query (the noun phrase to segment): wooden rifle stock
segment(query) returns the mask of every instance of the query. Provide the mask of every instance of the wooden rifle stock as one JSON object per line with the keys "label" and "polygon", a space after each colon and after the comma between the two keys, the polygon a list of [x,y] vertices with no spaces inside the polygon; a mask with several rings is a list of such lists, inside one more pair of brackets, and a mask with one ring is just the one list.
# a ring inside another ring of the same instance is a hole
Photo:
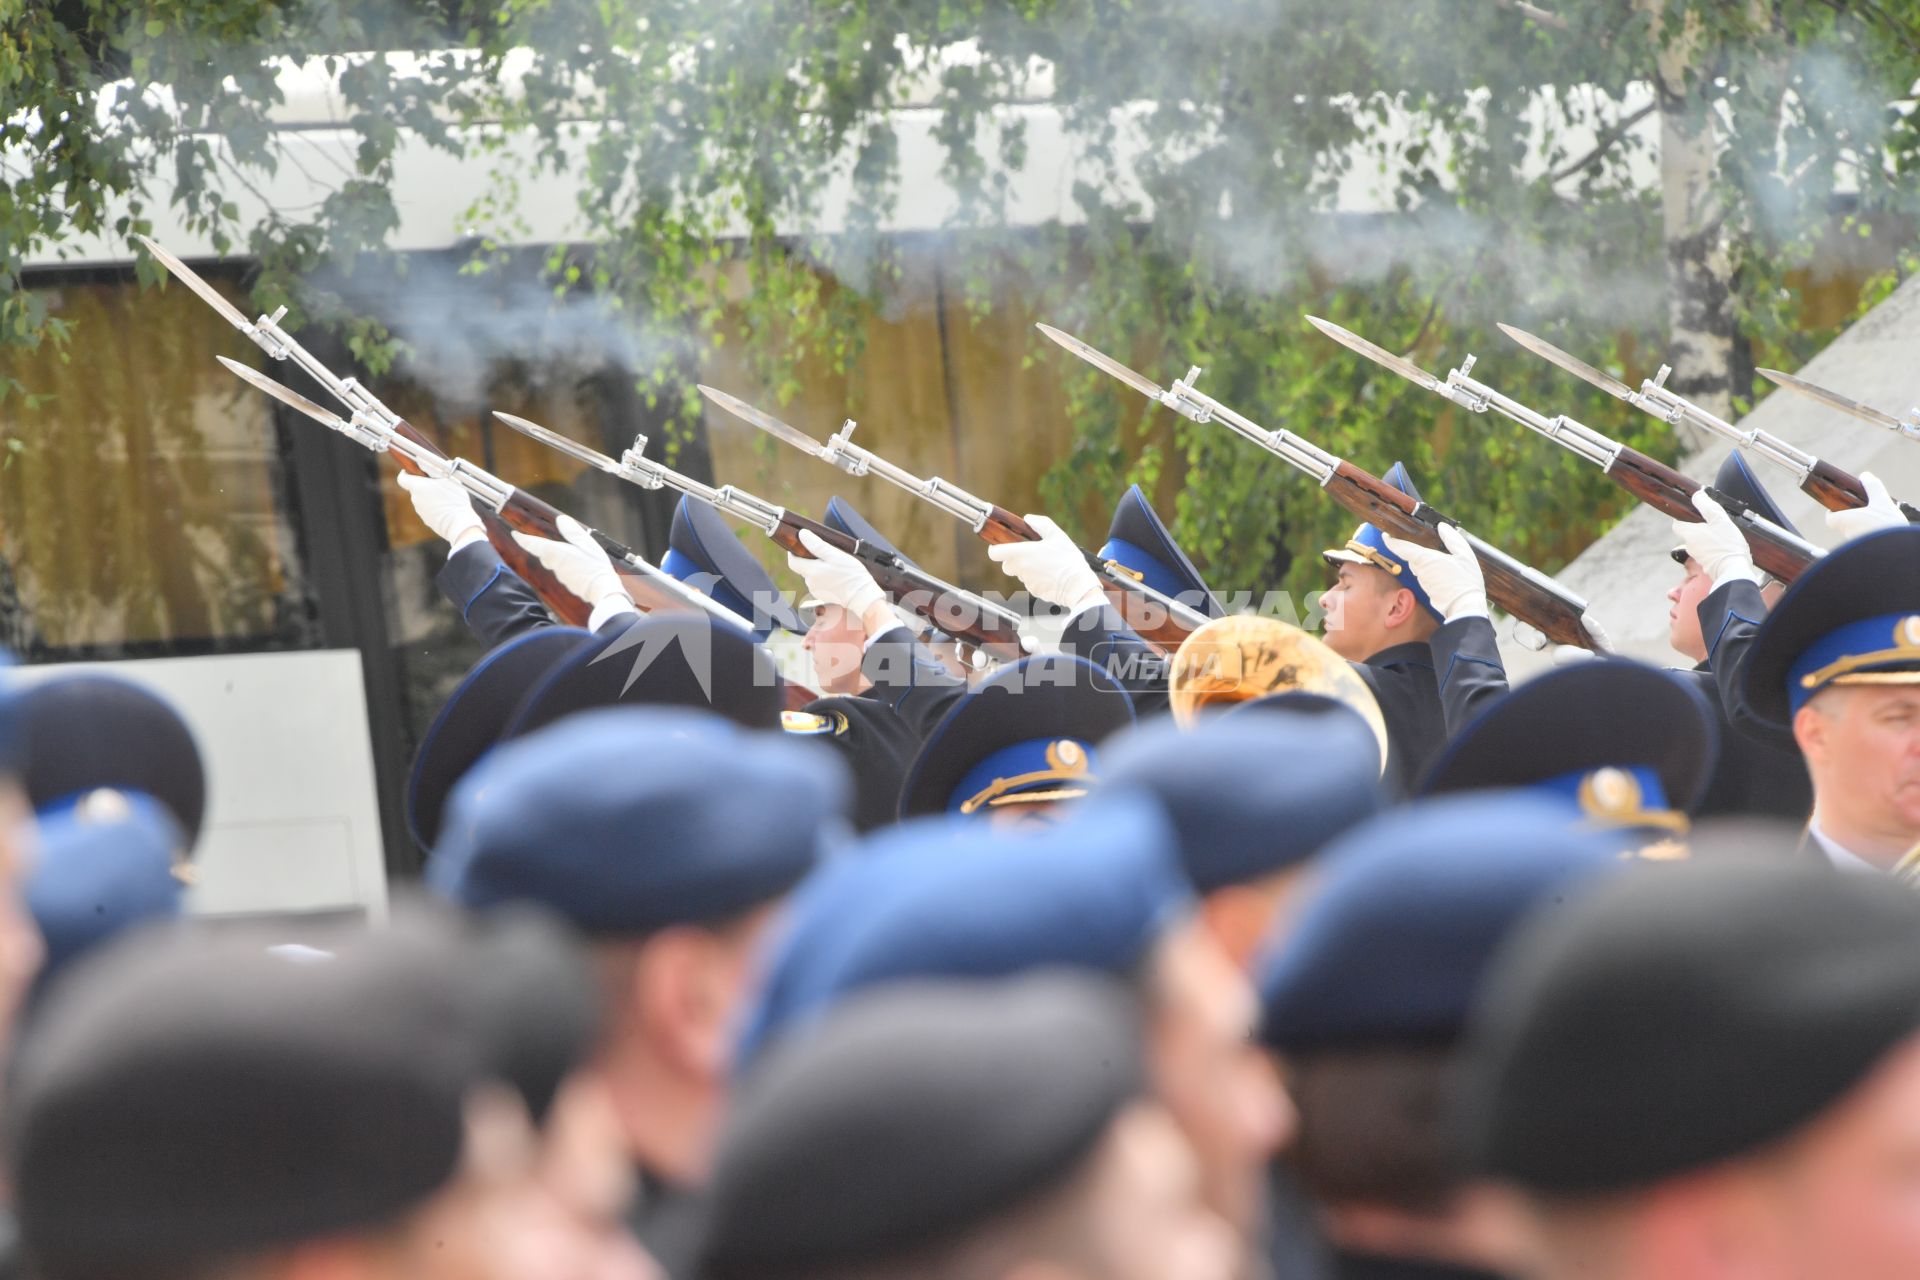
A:
{"label": "wooden rifle stock", "polygon": [[[1343,460],[1324,488],[1330,497],[1349,512],[1389,533],[1435,549],[1444,549],[1435,529],[1442,523],[1457,524],[1426,504]],[[1475,552],[1484,574],[1488,598],[1510,615],[1532,626],[1554,642],[1594,650],[1599,646],[1585,627],[1580,609],[1502,559]]]}
{"label": "wooden rifle stock", "polygon": [[[511,537],[510,530],[552,540],[563,540],[557,523],[561,512],[550,504],[516,487],[498,514],[481,506],[479,510],[490,539],[506,566],[526,581],[556,617],[568,625],[585,626],[591,612],[591,602],[581,601],[563,586],[549,569]],[[626,591],[640,610],[647,613],[691,610],[688,603],[648,578],[615,561],[614,566]],[[395,430],[420,446],[446,456],[427,436],[402,420]],[[409,466],[396,455],[403,467]]]}
{"label": "wooden rifle stock", "polygon": [[1864,486],[1858,478],[1822,460],[1816,460],[1810,473],[1801,485],[1802,490],[1830,511],[1857,509],[1866,505],[1868,500]]}
{"label": "wooden rifle stock", "polygon": [[1025,519],[1003,507],[994,504],[979,531],[979,536],[990,545],[1001,545],[1014,542],[1038,541],[1041,535]]}
{"label": "wooden rifle stock", "polygon": [[965,644],[1002,660],[1016,660],[1026,655],[1018,627],[996,614],[976,609],[970,600],[955,598],[942,583],[851,536],[788,510],[771,536],[779,547],[803,558],[812,558],[798,537],[802,531],[811,532],[827,544],[858,557],[888,598]]}
{"label": "wooden rifle stock", "polygon": [[[562,624],[585,628],[593,607],[567,590],[550,570],[514,539],[505,513],[496,513],[484,507],[476,507],[489,541],[508,568],[521,577]],[[395,431],[421,447],[441,457],[447,456],[435,443],[416,428],[403,420],[396,424]],[[401,468],[415,474],[424,474],[403,456],[395,452],[395,460]],[[540,531],[530,525],[523,532],[536,533]],[[540,536],[557,536],[557,532]]]}
{"label": "wooden rifle stock", "polygon": [[[1630,448],[1622,448],[1606,473],[1643,503],[1681,521],[1699,522],[1700,516],[1691,503],[1691,495],[1703,486],[1645,454]],[[1736,520],[1749,544],[1756,567],[1782,582],[1791,582],[1812,563],[1812,558],[1800,547],[1781,541],[1765,527],[1747,521]],[[1745,511],[1744,506],[1717,493],[1713,495],[1731,510]]]}
{"label": "wooden rifle stock", "polygon": [[[1815,459],[1810,473],[1801,485],[1801,489],[1827,510],[1834,511],[1855,509],[1867,506],[1869,499],[1863,482],[1853,474],[1844,471],[1821,459]],[[1920,523],[1920,509],[1905,501],[1896,500],[1896,505],[1909,523]]]}

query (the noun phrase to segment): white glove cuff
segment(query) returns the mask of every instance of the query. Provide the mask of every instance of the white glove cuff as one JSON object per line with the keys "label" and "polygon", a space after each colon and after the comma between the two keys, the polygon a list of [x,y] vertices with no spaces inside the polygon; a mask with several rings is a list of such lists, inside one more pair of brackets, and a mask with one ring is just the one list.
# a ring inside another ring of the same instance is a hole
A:
{"label": "white glove cuff", "polygon": [[460,551],[467,547],[488,540],[485,527],[476,522],[474,525],[462,531],[450,542],[448,556],[449,560]]}
{"label": "white glove cuff", "polygon": [[603,595],[594,605],[587,621],[587,629],[592,632],[596,632],[606,623],[621,616],[639,613],[634,603],[623,591]]}
{"label": "white glove cuff", "polygon": [[1763,575],[1749,560],[1732,566],[1722,571],[1713,581],[1711,590],[1717,590],[1731,582],[1743,581],[1751,583],[1757,587],[1762,586],[1764,582]]}

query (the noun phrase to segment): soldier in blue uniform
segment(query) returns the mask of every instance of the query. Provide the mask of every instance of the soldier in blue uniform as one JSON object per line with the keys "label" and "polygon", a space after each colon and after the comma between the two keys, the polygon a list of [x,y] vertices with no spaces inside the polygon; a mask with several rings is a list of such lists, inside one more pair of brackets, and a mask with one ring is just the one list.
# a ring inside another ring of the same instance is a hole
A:
{"label": "soldier in blue uniform", "polygon": [[[866,619],[841,605],[817,598],[802,601],[802,608],[813,610],[804,645],[812,659],[818,689],[827,694],[855,695],[870,693],[874,683],[864,670],[869,641],[902,627],[920,643],[910,647],[910,659],[932,657],[946,677],[963,681],[971,670],[952,638],[918,618],[897,609],[872,610],[877,630],[870,630]],[[823,523],[886,554],[893,555],[910,567],[918,567],[845,499],[837,495],[830,498],[821,518]]]}
{"label": "soldier in blue uniform", "polygon": [[[1438,689],[1433,655],[1428,643],[1447,615],[1447,604],[1434,600],[1421,576],[1398,542],[1370,523],[1362,523],[1343,547],[1324,551],[1324,559],[1338,571],[1335,583],[1323,596],[1326,644],[1352,664],[1373,691],[1386,724],[1390,743],[1389,778],[1398,795],[1409,795],[1447,737],[1447,724]],[[1419,496],[1403,463],[1396,462],[1384,479],[1412,497]]]}
{"label": "soldier in blue uniform", "polygon": [[1257,976],[1262,1006],[1260,1040],[1276,1055],[1299,1113],[1299,1130],[1286,1160],[1318,1208],[1329,1247],[1332,1280],[1484,1280],[1521,1272],[1520,1246],[1497,1213],[1471,1192],[1449,1125],[1451,1089],[1467,1019],[1496,953],[1530,909],[1621,869],[1620,836],[1575,829],[1565,804],[1542,797],[1500,793],[1417,801],[1358,828],[1326,849],[1299,913],[1276,939]]}
{"label": "soldier in blue uniform", "polygon": [[923,980],[995,979],[1049,968],[1106,974],[1129,982],[1144,1005],[1156,1092],[1174,1115],[1198,1156],[1206,1203],[1233,1227],[1243,1249],[1251,1252],[1262,1231],[1265,1161],[1285,1137],[1291,1115],[1271,1073],[1248,1040],[1256,1012],[1251,984],[1195,918],[1169,820],[1156,804],[1134,792],[1078,800],[1057,824],[1011,835],[975,821],[914,822],[873,838],[860,851],[824,864],[795,895],[781,933],[765,958],[763,983],[739,1042],[740,1070],[749,1077],[782,1039],[805,1035],[828,1011],[860,992]]}
{"label": "soldier in blue uniform", "polygon": [[1850,870],[1894,870],[1920,842],[1920,661],[1920,527],[1904,524],[1844,544],[1800,575],[1759,629],[1746,659],[1738,703],[1748,714],[1793,736],[1805,759],[1815,789],[1808,833],[1812,847],[1834,865]]}
{"label": "soldier in blue uniform", "polygon": [[[1131,629],[1106,600],[1103,586],[1075,543],[1046,516],[1028,518],[1043,536],[1039,541],[990,547],[988,554],[1040,601],[1070,610],[1059,648],[1105,668],[1129,693],[1140,716],[1156,714],[1167,706],[1166,659]],[[856,559],[816,541],[807,543],[815,559],[792,557],[790,563],[815,597],[842,610],[841,617],[859,619],[865,653],[861,666],[871,695],[888,703],[923,737],[966,689],[966,680],[927,651],[910,629],[895,618],[874,581]],[[1101,556],[1153,586],[1176,588],[1168,593],[1218,612],[1218,603],[1135,485],[1119,503]]]}
{"label": "soldier in blue uniform", "polygon": [[[1745,540],[1721,507],[1703,493],[1694,498],[1702,522],[1673,522],[1678,543],[1671,555],[1686,573],[1671,592],[1670,635],[1674,649],[1697,662],[1691,670],[1674,672],[1708,703],[1721,730],[1719,762],[1697,809],[1699,816],[1754,814],[1803,820],[1811,804],[1811,787],[1789,736],[1743,713],[1735,689],[1744,657],[1778,587],[1765,582],[1754,566]],[[1431,645],[1450,731],[1457,732],[1507,689],[1507,677],[1488,615],[1483,576],[1477,560],[1457,531],[1442,532],[1448,550],[1436,551],[1394,539],[1395,546],[1431,583],[1442,584],[1454,604],[1447,623],[1432,636]],[[1774,523],[1792,527],[1736,451],[1721,467],[1713,486],[1748,504]]]}
{"label": "soldier in blue uniform", "polygon": [[[576,629],[558,629],[528,586],[504,566],[481,534],[469,501],[432,487],[450,482],[424,481],[408,486],[425,521],[456,544],[440,586],[480,638],[496,645],[450,698],[423,740],[410,790],[409,819],[417,839],[430,844],[433,809],[469,765],[501,736],[580,709],[619,701],[706,705],[745,723],[814,737],[845,757],[859,780],[858,822],[866,828],[890,821],[914,739],[887,707],[859,700],[826,697],[781,717],[784,692],[765,653],[736,644],[736,632],[717,617],[693,613],[641,618],[605,554],[577,523],[563,519],[564,542],[521,537],[573,593],[594,602],[589,645]],[[763,640],[776,629],[798,634],[803,624],[758,561],[746,551],[721,515],[684,497],[675,512],[662,569],[712,598]],[[641,651],[660,652],[633,685],[625,682]],[[557,636],[522,647],[531,633],[548,630]],[[686,662],[682,656],[711,648],[711,655]]]}
{"label": "soldier in blue uniform", "polygon": [[655,707],[606,709],[582,714],[508,743],[487,756],[455,789],[427,872],[430,886],[471,911],[529,902],[558,913],[593,942],[603,981],[606,1030],[595,1070],[615,1101],[624,1142],[643,1184],[632,1227],[672,1277],[689,1275],[701,1191],[726,1103],[729,1040],[754,970],[751,959],[788,891],[843,837],[851,786],[835,758],[788,738],[746,730],[707,713]]}
{"label": "soldier in blue uniform", "polygon": [[[480,640],[490,648],[538,627],[554,625],[535,592],[499,559],[465,491],[452,481],[402,474],[401,480],[423,522],[450,545],[448,560],[437,579],[438,588]],[[723,517],[712,509],[683,497],[670,525],[669,548],[660,568],[726,607],[761,640],[775,627],[797,633],[804,628],[762,566],[742,547]],[[562,516],[559,541],[515,535],[575,595],[592,606],[586,629],[596,633],[637,613],[610,559],[581,525]]]}

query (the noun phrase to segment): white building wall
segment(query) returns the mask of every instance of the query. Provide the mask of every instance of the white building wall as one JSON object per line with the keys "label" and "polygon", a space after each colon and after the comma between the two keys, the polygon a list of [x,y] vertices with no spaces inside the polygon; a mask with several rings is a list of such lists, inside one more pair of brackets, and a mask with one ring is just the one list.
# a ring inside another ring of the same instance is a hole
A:
{"label": "white building wall", "polygon": [[359,909],[378,915],[386,909],[386,889],[381,833],[359,652],[351,649],[283,653],[117,661],[103,664],[58,664],[13,668],[8,678],[29,682],[72,671],[95,669],[145,685],[172,703],[186,719],[201,749],[209,790],[207,815],[195,858],[197,880],[188,902],[200,914],[302,913]]}

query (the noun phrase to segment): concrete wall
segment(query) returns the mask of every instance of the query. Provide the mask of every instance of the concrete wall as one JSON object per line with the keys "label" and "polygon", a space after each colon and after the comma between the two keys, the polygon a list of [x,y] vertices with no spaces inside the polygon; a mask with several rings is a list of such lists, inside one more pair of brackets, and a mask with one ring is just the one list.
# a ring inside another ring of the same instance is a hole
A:
{"label": "concrete wall", "polygon": [[146,686],[168,699],[186,719],[199,744],[208,780],[209,805],[195,860],[198,877],[189,904],[202,915],[386,910],[386,883],[359,654],[351,649],[287,653],[116,661],[108,664],[56,664],[13,669],[9,678],[30,682],[70,671],[97,669]]}

